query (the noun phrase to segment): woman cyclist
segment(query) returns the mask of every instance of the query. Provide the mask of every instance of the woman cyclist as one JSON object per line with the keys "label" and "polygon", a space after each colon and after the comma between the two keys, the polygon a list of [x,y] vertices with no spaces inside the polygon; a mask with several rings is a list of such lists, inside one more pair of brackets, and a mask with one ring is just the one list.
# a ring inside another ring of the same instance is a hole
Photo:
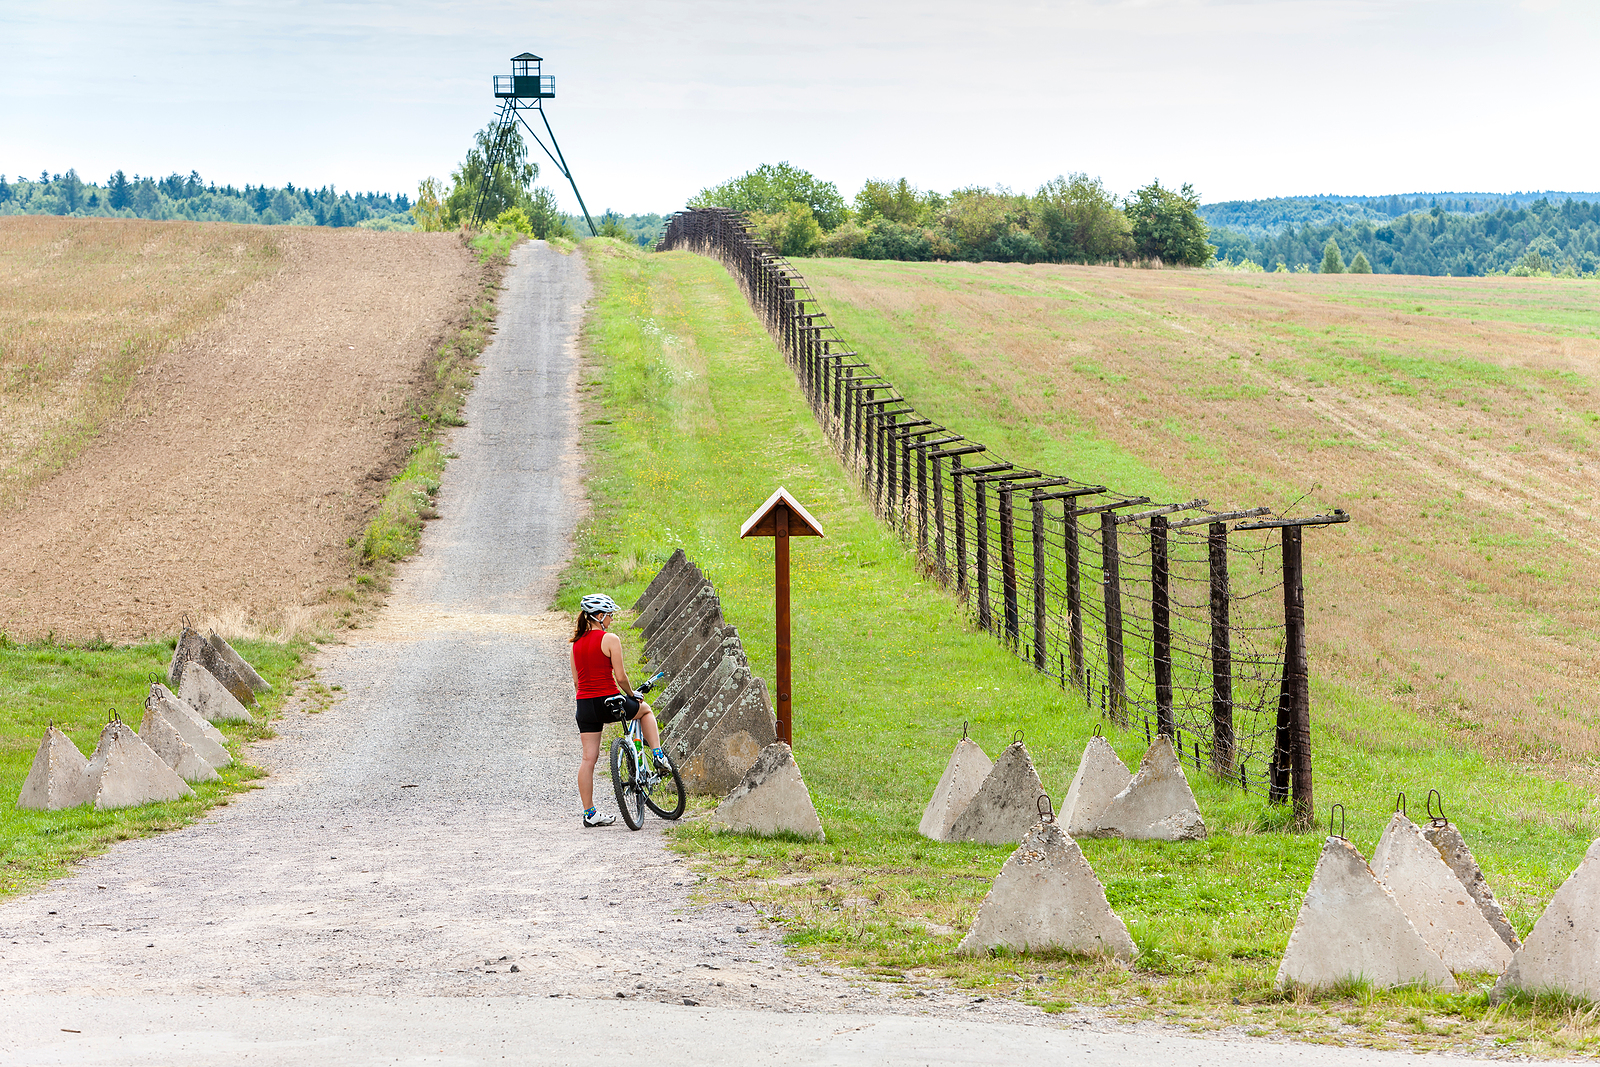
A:
{"label": "woman cyclist", "polygon": [[[601,732],[607,723],[637,718],[658,765],[666,766],[667,759],[661,747],[657,723],[649,705],[634,693],[625,668],[620,638],[607,629],[618,609],[613,600],[602,593],[583,596],[571,643],[573,679],[576,693],[576,719],[583,749],[578,775],[578,788],[583,809],[582,825],[586,827],[606,826],[615,823],[615,815],[597,813],[593,800],[594,770],[599,757]],[[617,713],[604,707],[606,698],[622,693],[624,708]]]}

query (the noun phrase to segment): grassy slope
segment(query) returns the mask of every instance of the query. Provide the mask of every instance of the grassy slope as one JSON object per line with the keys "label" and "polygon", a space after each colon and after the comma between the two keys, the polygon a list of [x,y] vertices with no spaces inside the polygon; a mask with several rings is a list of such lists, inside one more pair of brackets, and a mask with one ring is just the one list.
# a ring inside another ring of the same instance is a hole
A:
{"label": "grassy slope", "polygon": [[[562,599],[571,608],[581,590],[606,589],[623,601],[637,595],[673,549],[681,545],[711,575],[759,673],[771,678],[771,543],[738,541],[738,523],[780,483],[818,515],[829,536],[794,546],[796,749],[830,838],[824,846],[709,836],[689,825],[680,833],[685,845],[720,862],[725,890],[783,906],[793,939],[825,956],[895,974],[912,967],[1023,992],[1052,1007],[1077,997],[1290,1030],[1342,1025],[1338,1018],[1280,1002],[1269,985],[1321,843],[1319,837],[1258,832],[1280,818],[1258,801],[1197,775],[1194,788],[1215,836],[1190,847],[1111,841],[1085,842],[1085,850],[1143,951],[1135,970],[1034,960],[960,961],[949,954],[1009,849],[928,843],[914,827],[964,723],[992,755],[1021,727],[1049,792],[1060,799],[1094,723],[1079,705],[971,629],[960,604],[921,581],[909,555],[877,526],[844,476],[768,339],[719,265],[684,253],[643,256],[603,241],[588,244],[600,289],[588,340],[594,363],[588,375],[591,513]],[[1346,694],[1335,727],[1316,737],[1320,795],[1349,804],[1351,839],[1370,851],[1398,787],[1419,796],[1434,784],[1456,798],[1464,830],[1523,931],[1584,850],[1586,838],[1551,821],[1518,822],[1518,808],[1576,815],[1586,799],[1574,789],[1495,764],[1381,699]],[[1504,1014],[1485,1022],[1485,997],[1476,987],[1456,997],[1389,994],[1341,1008],[1348,1019],[1375,1005],[1382,1022],[1374,1041],[1393,1041],[1388,1018],[1399,1010],[1455,1013],[1455,1027],[1511,1026]],[[1096,456],[1135,475],[1140,462],[1106,442],[1090,442]],[[1130,766],[1143,749],[1143,736],[1111,738]],[[1018,973],[1047,971],[1046,984],[1018,983]],[[914,399],[921,383],[901,381]]]}

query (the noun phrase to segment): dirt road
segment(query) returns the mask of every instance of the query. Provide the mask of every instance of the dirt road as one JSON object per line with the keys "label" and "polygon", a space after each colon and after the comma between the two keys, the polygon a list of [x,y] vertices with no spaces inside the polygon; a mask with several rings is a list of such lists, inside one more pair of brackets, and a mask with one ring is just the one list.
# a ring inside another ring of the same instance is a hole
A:
{"label": "dirt road", "polygon": [[454,234],[388,234],[368,231],[286,228],[281,239],[285,264],[275,275],[248,288],[210,327],[143,368],[116,418],[75,462],[27,496],[21,509],[0,514],[0,629],[16,639],[105,637],[122,642],[175,631],[183,614],[283,625],[349,578],[348,535],[359,529],[403,456],[407,400],[417,392],[423,360],[452,327],[476,292],[481,267]]}
{"label": "dirt road", "polygon": [[[322,653],[321,678],[344,694],[326,713],[292,712],[258,755],[273,771],[266,785],[185,830],[125,843],[40,893],[0,903],[0,1063],[613,1063],[640,1054],[667,1063],[974,1063],[1013,1059],[1018,1052],[1091,1053],[1095,1061],[1133,1064],[1161,1054],[1203,1064],[1239,1060],[1239,1047],[1145,1031],[1106,1031],[1089,1015],[1047,1017],[1029,1007],[943,990],[874,983],[797,964],[750,907],[693,903],[694,874],[664,846],[657,820],[641,831],[580,828],[573,780],[578,749],[571,712],[564,619],[545,613],[578,513],[573,338],[589,288],[581,259],[527,244],[515,256],[498,337],[489,350],[439,503],[442,512],[377,625]],[[1330,1050],[1268,1045],[1252,1049],[1252,1062],[1335,1063]],[[1361,1054],[1337,1062],[1391,1062]]]}

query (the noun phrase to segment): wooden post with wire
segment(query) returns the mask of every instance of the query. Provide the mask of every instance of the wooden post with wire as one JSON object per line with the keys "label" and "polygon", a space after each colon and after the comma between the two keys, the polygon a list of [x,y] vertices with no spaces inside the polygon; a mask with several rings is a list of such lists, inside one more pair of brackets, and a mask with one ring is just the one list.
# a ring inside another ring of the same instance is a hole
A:
{"label": "wooden post with wire", "polygon": [[793,536],[824,536],[819,522],[780,486],[742,525],[739,537],[773,537],[775,570],[775,660],[776,734],[778,739],[793,747],[792,727],[791,616],[789,538]]}

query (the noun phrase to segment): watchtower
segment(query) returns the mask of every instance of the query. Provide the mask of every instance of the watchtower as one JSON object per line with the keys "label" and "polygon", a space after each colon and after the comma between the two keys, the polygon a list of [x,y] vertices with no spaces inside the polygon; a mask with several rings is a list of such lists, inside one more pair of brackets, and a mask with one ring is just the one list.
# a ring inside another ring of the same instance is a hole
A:
{"label": "watchtower", "polygon": [[[483,213],[493,176],[505,161],[511,137],[519,122],[570,183],[592,235],[598,234],[556,140],[543,107],[544,100],[555,98],[555,76],[542,73],[542,58],[527,51],[511,58],[512,74],[493,76],[494,95],[501,103],[479,188],[473,202],[471,217],[474,224],[483,224]],[[549,141],[548,147],[524,116],[527,111],[538,112]]]}

